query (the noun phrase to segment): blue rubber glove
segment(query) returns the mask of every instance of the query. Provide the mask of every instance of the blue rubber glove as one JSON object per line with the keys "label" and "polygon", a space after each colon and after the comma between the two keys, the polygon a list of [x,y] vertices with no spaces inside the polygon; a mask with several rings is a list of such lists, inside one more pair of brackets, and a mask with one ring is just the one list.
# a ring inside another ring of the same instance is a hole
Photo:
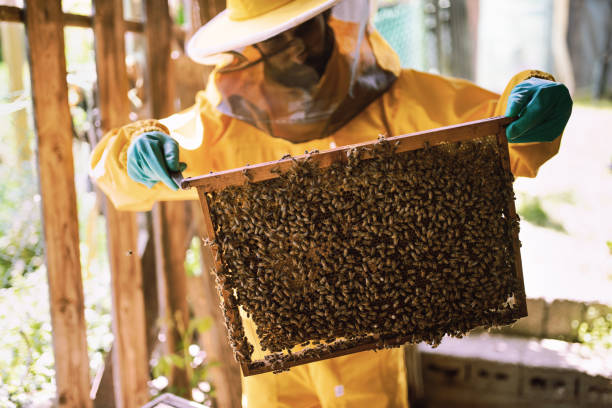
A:
{"label": "blue rubber glove", "polygon": [[509,97],[505,116],[519,118],[506,128],[506,135],[509,143],[538,142],[549,142],[560,136],[570,117],[573,103],[568,90],[563,84],[538,78],[530,78],[520,83],[513,88]]}
{"label": "blue rubber glove", "polygon": [[179,156],[178,143],[165,133],[158,131],[150,131],[142,134],[132,141],[127,153],[127,168],[130,178],[151,188],[158,182],[162,182],[170,188],[177,191],[179,187],[176,183],[170,176],[170,171],[176,172],[182,171],[186,168],[186,164],[178,161]]}

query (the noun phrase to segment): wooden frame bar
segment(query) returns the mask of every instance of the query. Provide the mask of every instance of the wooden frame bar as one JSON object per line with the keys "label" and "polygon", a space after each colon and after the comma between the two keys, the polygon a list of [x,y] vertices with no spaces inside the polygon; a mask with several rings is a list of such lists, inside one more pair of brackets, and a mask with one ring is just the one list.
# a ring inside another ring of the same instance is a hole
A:
{"label": "wooden frame bar", "polygon": [[[70,26],[86,28],[92,28],[94,23],[94,19],[92,16],[69,13],[63,13],[63,26]],[[13,6],[0,5],[0,22],[25,22],[25,14],[23,9]],[[136,32],[144,32],[144,23],[136,21],[126,20],[124,22],[127,31]]]}
{"label": "wooden frame bar", "polygon": [[[233,302],[229,300],[230,295],[227,291],[223,289],[223,282],[217,282],[218,295],[223,299],[224,308],[223,309],[224,314],[231,324],[235,326],[242,326],[241,320],[238,324],[236,320],[241,318],[237,306]],[[212,241],[215,239],[215,229],[210,214],[210,212],[205,194],[205,190],[199,188],[197,189],[203,213],[203,227],[207,234],[207,238]],[[223,269],[222,258],[217,245],[209,245],[214,263],[214,270],[218,271]],[[244,376],[249,376],[249,364],[243,359],[237,359]]]}
{"label": "wooden frame bar", "polygon": [[[520,242],[518,238],[518,231],[509,231],[509,233],[513,234],[511,238],[515,264],[514,265],[518,281],[522,290],[518,295],[517,303],[519,304],[521,317],[524,317],[528,315],[526,295],[524,288],[524,282],[522,266],[522,261],[520,251]],[[497,141],[501,152],[500,157],[501,165],[507,172],[511,173],[509,156],[508,141],[504,130],[497,133]],[[515,220],[518,222],[518,216],[516,212],[515,203],[514,199],[509,199],[507,203],[507,209],[510,220]]]}
{"label": "wooden frame bar", "polygon": [[[247,180],[246,173],[250,182],[258,182],[278,177],[278,171],[285,172],[291,168],[295,160],[299,161],[308,158],[321,168],[325,168],[337,161],[345,161],[350,150],[370,145],[376,142],[366,142],[347,146],[339,147],[321,152],[308,154],[287,158],[274,162],[268,162],[209,174],[191,178],[184,179],[181,184],[181,188],[196,187],[208,192],[219,190],[232,185],[242,185]],[[444,127],[433,130],[386,138],[390,142],[399,142],[396,152],[414,150],[424,147],[426,143],[431,146],[444,142],[456,142],[499,133],[512,119],[504,117],[495,117],[452,126]],[[368,157],[366,152],[364,158]]]}
{"label": "wooden frame bar", "polygon": [[[86,28],[92,28],[94,24],[94,19],[95,17],[84,15],[68,13],[64,13],[65,22],[65,26],[70,26]],[[129,32],[134,32],[143,33],[145,30],[144,23],[136,21],[128,20],[124,20],[123,25],[124,23],[125,30]]]}
{"label": "wooden frame bar", "polygon": [[72,148],[72,124],[68,102],[62,14],[60,2],[41,0],[26,0],[25,21],[31,70],[32,90],[38,145],[37,153],[44,229],[45,251],[49,289],[58,403],[60,407],[91,407],[92,403],[89,397],[89,361],[87,352],[86,331],[84,313],[84,300],[80,259],[78,224]]}
{"label": "wooden frame bar", "polygon": [[[322,168],[329,167],[335,162],[345,162],[349,154],[355,149],[374,145],[377,141],[372,141],[299,156],[211,174],[182,180],[182,187],[197,187],[202,208],[204,227],[209,239],[214,242],[215,228],[211,218],[206,197],[206,192],[217,191],[229,186],[241,185],[248,181],[258,182],[275,178],[292,167],[294,162],[308,159]],[[500,155],[500,165],[506,172],[510,171],[508,147],[504,129],[513,119],[504,117],[495,117],[487,119],[410,134],[386,138],[386,141],[393,144],[397,153],[419,149],[443,143],[465,141],[496,134]],[[283,369],[299,365],[368,350],[377,349],[384,345],[400,345],[410,340],[410,336],[384,341],[374,335],[360,340],[357,345],[326,352],[321,356],[313,357],[301,352],[293,353],[295,360],[283,363]],[[516,314],[504,315],[503,320],[509,323],[519,317],[525,317],[527,313],[518,237],[517,231],[508,227],[508,232],[514,254],[514,271],[520,289],[516,301],[519,306]],[[219,282],[219,291],[226,309],[226,316],[232,326],[239,329],[242,325],[237,306],[230,298],[230,294],[223,288],[223,282]],[[272,366],[263,360],[247,362],[238,354],[244,377],[273,371]],[[516,219],[516,215],[513,198],[509,197],[506,206],[509,226]],[[218,245],[213,243],[210,247],[214,257],[216,270],[220,271],[223,265]],[[373,156],[366,149],[361,149],[363,160]]]}
{"label": "wooden frame bar", "polygon": [[[25,22],[25,16],[24,9],[18,7],[12,6],[0,5],[0,21],[5,22]],[[26,5],[27,7],[27,2]]]}

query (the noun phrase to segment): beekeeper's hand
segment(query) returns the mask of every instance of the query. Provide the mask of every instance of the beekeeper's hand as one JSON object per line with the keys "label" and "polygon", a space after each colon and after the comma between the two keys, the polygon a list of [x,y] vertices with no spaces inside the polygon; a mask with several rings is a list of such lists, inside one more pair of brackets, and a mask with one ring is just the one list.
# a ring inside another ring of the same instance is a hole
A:
{"label": "beekeeper's hand", "polygon": [[142,134],[132,141],[127,153],[127,167],[128,175],[134,180],[145,185],[150,188],[160,181],[167,185],[170,189],[178,190],[179,186],[170,176],[170,171],[175,172],[182,171],[186,168],[186,164],[179,161],[179,154],[178,143],[165,133],[158,131],[150,131]]}
{"label": "beekeeper's hand", "polygon": [[536,78],[530,78],[520,83],[513,88],[510,94],[505,115],[509,117],[519,117],[506,128],[506,135],[509,143],[538,142],[549,142],[557,138],[563,131],[570,117],[573,103],[568,90],[562,83]]}

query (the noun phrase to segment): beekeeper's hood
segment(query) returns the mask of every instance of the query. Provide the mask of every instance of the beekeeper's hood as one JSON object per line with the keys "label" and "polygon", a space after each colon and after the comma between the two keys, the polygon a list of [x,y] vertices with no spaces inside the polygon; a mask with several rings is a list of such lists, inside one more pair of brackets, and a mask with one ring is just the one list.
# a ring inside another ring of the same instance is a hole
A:
{"label": "beekeeper's hood", "polygon": [[[228,0],[226,9],[197,31],[187,44],[187,54],[197,62],[216,65],[207,88],[208,98],[222,113],[249,123],[272,136],[298,143],[327,136],[337,130],[388,89],[398,75],[399,66],[393,53],[368,24],[370,8],[369,0]],[[325,52],[324,64],[312,63]],[[326,11],[324,19],[315,17]],[[372,33],[375,37],[378,46],[373,44]]]}

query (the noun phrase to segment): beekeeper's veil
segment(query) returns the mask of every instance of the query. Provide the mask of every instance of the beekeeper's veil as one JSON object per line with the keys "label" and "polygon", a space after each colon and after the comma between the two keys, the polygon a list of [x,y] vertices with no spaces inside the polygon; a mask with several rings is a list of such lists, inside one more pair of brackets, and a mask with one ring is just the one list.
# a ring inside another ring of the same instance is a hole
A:
{"label": "beekeeper's veil", "polygon": [[216,65],[208,90],[209,98],[222,113],[249,123],[272,136],[295,142],[303,142],[332,134],[388,89],[396,77],[394,73],[383,68],[378,64],[369,39],[369,0],[275,0],[227,0],[227,9],[198,30],[186,46],[189,56],[197,62]]}

